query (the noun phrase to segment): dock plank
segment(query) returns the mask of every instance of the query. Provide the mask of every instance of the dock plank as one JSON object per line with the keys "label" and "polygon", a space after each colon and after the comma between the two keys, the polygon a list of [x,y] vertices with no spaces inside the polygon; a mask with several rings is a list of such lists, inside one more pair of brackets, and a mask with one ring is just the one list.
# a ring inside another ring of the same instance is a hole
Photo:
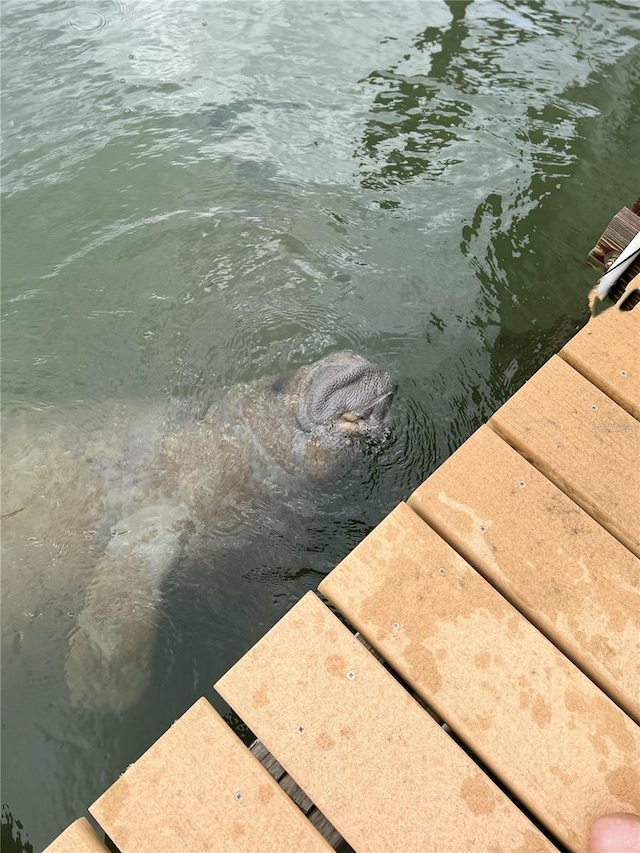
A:
{"label": "dock plank", "polygon": [[587,325],[564,346],[559,355],[573,367],[634,417],[640,421],[640,352],[638,344],[640,340],[640,311],[637,307],[629,312],[612,308],[591,319]]}
{"label": "dock plank", "polygon": [[[603,272],[606,270],[606,260],[608,255],[612,254],[617,257],[640,230],[640,220],[635,205],[633,210],[625,207],[612,218],[596,245],[591,251],[588,259],[591,264]],[[635,275],[640,271],[640,259],[637,259],[631,267],[628,274]]]}
{"label": "dock plank", "polygon": [[554,849],[527,819],[313,593],[309,593],[215,685],[218,690],[307,793],[346,840],[359,853],[438,851],[485,850],[528,853]]}
{"label": "dock plank", "polygon": [[279,786],[269,773],[243,744],[206,700],[202,697],[90,807],[89,811],[122,853],[155,853],[159,850],[235,853],[293,850],[313,853],[332,849]]}
{"label": "dock plank", "polygon": [[640,752],[640,728],[405,504],[399,506],[323,580],[320,589],[385,659],[531,811],[571,850],[585,851],[592,821],[602,813],[640,810],[640,777],[636,760]]}
{"label": "dock plank", "polygon": [[409,497],[408,505],[424,519],[615,701],[640,725],[640,560],[488,427],[482,426]]}
{"label": "dock plank", "polygon": [[640,525],[638,521],[640,508],[640,423],[558,356],[554,356],[509,400],[494,415],[488,422],[501,436],[635,554],[640,557]]}
{"label": "dock plank", "polygon": [[42,853],[108,853],[107,847],[101,842],[89,823],[85,818],[80,818],[67,827]]}

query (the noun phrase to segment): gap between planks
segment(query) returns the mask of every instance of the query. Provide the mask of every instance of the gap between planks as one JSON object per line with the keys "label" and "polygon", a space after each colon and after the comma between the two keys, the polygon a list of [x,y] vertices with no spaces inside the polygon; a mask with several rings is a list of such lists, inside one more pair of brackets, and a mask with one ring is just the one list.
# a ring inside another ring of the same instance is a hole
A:
{"label": "gap between planks", "polygon": [[352,849],[321,811],[317,807],[260,740],[256,739],[251,745],[250,750],[290,798],[298,807],[331,846],[340,853],[355,853]]}

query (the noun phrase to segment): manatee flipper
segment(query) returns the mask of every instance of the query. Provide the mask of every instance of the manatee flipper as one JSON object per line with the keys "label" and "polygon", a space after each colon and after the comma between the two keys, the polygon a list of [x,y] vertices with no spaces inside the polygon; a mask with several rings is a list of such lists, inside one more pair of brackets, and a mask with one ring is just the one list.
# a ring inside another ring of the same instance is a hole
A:
{"label": "manatee flipper", "polygon": [[101,712],[122,712],[136,703],[142,696],[149,682],[158,623],[162,583],[181,553],[181,528],[185,515],[181,508],[159,505],[141,509],[121,520],[112,531],[112,536],[106,551],[97,564],[95,579],[88,589],[84,608],[78,616],[76,629],[71,636],[69,653],[65,668],[66,678],[73,704]]}

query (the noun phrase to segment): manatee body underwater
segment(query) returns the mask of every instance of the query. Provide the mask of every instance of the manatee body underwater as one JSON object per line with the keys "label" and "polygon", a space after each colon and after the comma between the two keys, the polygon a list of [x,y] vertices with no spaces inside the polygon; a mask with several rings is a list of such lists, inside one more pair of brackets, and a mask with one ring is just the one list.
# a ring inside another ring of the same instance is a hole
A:
{"label": "manatee body underwater", "polygon": [[35,648],[50,655],[52,668],[62,659],[72,704],[97,712],[123,712],[139,700],[148,686],[164,581],[195,553],[215,553],[216,544],[240,536],[244,511],[267,493],[302,481],[331,481],[349,469],[367,444],[380,441],[388,432],[393,388],[389,375],[358,354],[341,351],[290,374],[232,388],[220,400],[196,416],[175,406],[132,400],[113,400],[91,407],[21,412],[3,430],[2,525],[2,664],[25,665]]}

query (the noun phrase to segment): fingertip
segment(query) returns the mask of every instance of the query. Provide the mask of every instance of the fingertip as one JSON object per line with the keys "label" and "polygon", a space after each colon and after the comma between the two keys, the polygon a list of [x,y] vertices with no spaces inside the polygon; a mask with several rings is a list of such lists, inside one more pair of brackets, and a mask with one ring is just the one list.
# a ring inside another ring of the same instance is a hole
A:
{"label": "fingertip", "polygon": [[640,853],[640,817],[632,814],[618,813],[604,815],[595,821],[592,828],[590,838],[589,853]]}

